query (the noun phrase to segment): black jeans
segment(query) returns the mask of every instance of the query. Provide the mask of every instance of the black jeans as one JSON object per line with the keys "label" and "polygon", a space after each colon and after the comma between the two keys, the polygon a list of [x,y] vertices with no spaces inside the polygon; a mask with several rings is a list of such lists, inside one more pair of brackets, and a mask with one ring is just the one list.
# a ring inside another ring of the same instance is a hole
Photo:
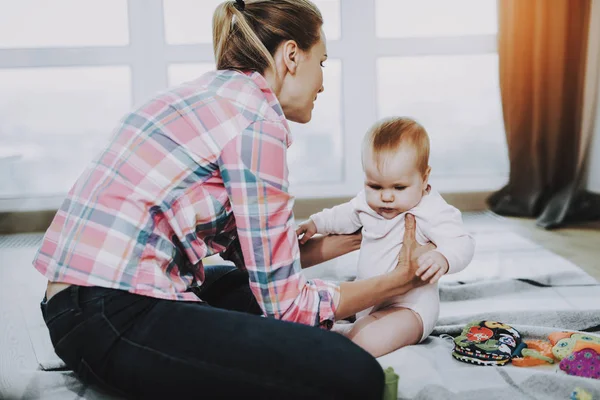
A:
{"label": "black jeans", "polygon": [[383,372],[378,362],[366,352],[341,335],[316,328],[257,316],[261,312],[249,288],[247,273],[227,267],[206,267],[206,281],[197,294],[207,303],[161,300],[112,289],[72,286],[58,293],[47,302],[42,302],[42,312],[57,354],[81,380],[127,398],[185,398],[212,399],[219,398],[278,399],[381,399],[384,383]]}

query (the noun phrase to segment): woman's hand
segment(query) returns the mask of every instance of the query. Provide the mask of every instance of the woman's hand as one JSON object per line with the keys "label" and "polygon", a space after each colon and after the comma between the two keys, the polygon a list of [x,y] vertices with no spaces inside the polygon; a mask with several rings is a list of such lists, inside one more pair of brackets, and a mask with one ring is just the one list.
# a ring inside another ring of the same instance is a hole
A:
{"label": "woman's hand", "polygon": [[406,214],[405,219],[405,230],[403,240],[403,244],[398,258],[398,262],[394,271],[392,271],[392,276],[398,281],[399,287],[409,282],[416,287],[421,286],[428,283],[419,278],[417,272],[419,269],[419,258],[426,253],[436,249],[435,245],[431,243],[424,245],[419,244],[416,239],[416,224],[415,217],[411,214]]}
{"label": "woman's hand", "polygon": [[418,257],[436,248],[433,244],[420,245],[416,240],[416,223],[413,215],[407,214],[405,218],[405,230],[402,247],[396,268],[388,273],[370,278],[358,280],[351,282],[341,282],[340,287],[340,300],[335,314],[337,319],[343,319],[360,311],[406,293],[415,288],[427,284],[415,274],[419,268]]}

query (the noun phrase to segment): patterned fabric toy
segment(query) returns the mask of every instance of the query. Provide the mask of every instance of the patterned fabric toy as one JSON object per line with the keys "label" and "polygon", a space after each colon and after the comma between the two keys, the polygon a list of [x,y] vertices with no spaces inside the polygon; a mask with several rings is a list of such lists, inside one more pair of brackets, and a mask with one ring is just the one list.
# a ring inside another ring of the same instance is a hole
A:
{"label": "patterned fabric toy", "polygon": [[576,351],[570,355],[562,359],[559,365],[561,370],[565,371],[567,374],[577,376],[598,379],[600,379],[600,354],[592,349],[584,349],[582,350]]}
{"label": "patterned fabric toy", "polygon": [[555,332],[549,335],[549,339],[553,345],[552,353],[557,360],[561,360],[575,352],[585,349],[592,349],[599,353],[600,353],[600,337],[592,335],[572,332]]}
{"label": "patterned fabric toy", "polygon": [[581,388],[577,387],[572,393],[570,399],[571,400],[593,400],[593,398],[591,394],[585,390]]}
{"label": "patterned fabric toy", "polygon": [[452,356],[460,361],[482,365],[503,365],[510,361],[514,354],[520,352],[522,346],[520,333],[510,326],[496,321],[474,321],[466,326],[460,335],[454,339],[454,348]]}
{"label": "patterned fabric toy", "polygon": [[552,345],[550,342],[542,340],[524,340],[526,348],[522,349],[521,353],[519,356],[512,358],[512,364],[518,367],[527,367],[548,364],[553,364],[554,360],[552,350]]}

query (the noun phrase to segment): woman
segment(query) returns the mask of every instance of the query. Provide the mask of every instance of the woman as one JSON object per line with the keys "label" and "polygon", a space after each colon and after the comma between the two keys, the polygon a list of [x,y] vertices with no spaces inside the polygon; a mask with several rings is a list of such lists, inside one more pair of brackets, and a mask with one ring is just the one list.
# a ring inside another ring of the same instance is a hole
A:
{"label": "woman", "polygon": [[[316,97],[323,89],[322,64],[327,57],[320,12],[307,0],[273,0],[248,3],[227,1],[218,6],[213,19],[214,47],[218,70],[159,96],[125,117],[111,142],[78,179],[48,230],[33,265],[50,280],[42,309],[56,352],[81,379],[132,398],[179,398],[183,396],[241,398],[381,399],[384,375],[377,361],[342,336],[327,331],[335,321],[404,292],[415,286],[413,258],[421,252],[409,235],[399,268],[386,276],[338,285],[322,281],[305,279],[301,272],[300,255],[292,211],[293,200],[287,190],[286,150],[291,141],[287,120],[308,123]],[[356,249],[361,238],[357,235],[314,240],[303,246],[302,257],[305,267]],[[202,259],[219,252],[239,268],[203,268]]]}

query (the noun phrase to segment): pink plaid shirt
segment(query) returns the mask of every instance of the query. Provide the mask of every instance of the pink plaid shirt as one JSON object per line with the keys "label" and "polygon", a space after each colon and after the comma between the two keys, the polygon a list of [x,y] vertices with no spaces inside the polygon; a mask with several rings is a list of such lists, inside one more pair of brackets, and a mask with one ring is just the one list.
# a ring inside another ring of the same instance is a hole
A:
{"label": "pink plaid shirt", "polygon": [[49,281],[119,289],[142,295],[165,299],[199,301],[189,288],[204,281],[203,258],[221,252],[239,267],[248,269],[251,289],[266,316],[316,326],[331,326],[339,299],[339,286],[319,280],[307,280],[301,272],[293,212],[293,198],[288,192],[287,148],[291,142],[289,127],[277,98],[261,75],[227,70],[209,73],[196,80],[161,94],[124,118],[107,147],[94,159],[73,186],[49,228],[33,264]]}

